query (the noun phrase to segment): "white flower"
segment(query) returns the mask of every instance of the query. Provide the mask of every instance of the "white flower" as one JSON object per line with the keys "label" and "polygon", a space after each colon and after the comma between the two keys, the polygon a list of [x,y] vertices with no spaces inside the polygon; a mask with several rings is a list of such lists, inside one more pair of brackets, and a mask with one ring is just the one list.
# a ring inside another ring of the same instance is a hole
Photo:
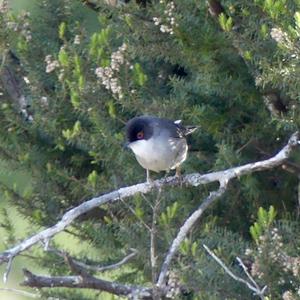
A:
{"label": "white flower", "polygon": [[74,39],[74,44],[79,45],[81,41],[80,35],[76,35]]}
{"label": "white flower", "polygon": [[0,4],[0,13],[4,14],[4,13],[8,12],[9,9],[8,5],[8,1],[6,0],[2,0],[2,2]]}
{"label": "white flower", "polygon": [[24,76],[23,78],[26,84],[30,84],[30,82],[28,78],[29,77]]}
{"label": "white flower", "polygon": [[45,58],[46,66],[46,73],[50,73],[55,70],[55,69],[59,67],[59,62],[56,60],[52,60],[52,56],[51,55],[47,55]]}

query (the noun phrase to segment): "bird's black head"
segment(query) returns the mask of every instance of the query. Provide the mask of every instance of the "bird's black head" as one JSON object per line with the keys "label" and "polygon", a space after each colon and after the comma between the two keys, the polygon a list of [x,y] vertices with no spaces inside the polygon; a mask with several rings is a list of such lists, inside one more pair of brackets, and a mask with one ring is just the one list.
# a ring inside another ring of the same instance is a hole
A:
{"label": "bird's black head", "polygon": [[152,137],[153,132],[153,128],[151,125],[151,120],[149,117],[145,116],[140,116],[142,117],[136,117],[128,121],[126,125],[126,133],[129,143],[139,140],[147,140]]}

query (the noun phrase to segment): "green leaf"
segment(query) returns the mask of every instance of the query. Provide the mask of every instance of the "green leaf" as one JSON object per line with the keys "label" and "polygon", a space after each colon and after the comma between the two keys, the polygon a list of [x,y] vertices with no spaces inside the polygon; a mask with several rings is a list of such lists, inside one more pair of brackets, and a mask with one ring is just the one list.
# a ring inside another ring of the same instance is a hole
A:
{"label": "green leaf", "polygon": [[140,64],[139,63],[135,63],[133,70],[133,74],[134,80],[139,86],[144,86],[144,85],[147,80],[147,75],[145,74],[144,73]]}
{"label": "green leaf", "polygon": [[62,130],[62,134],[65,139],[70,140],[74,138],[80,134],[81,132],[81,125],[80,121],[76,121],[72,129],[70,129]]}
{"label": "green leaf", "polygon": [[77,76],[83,75],[80,73],[82,73],[81,70],[81,60],[79,56],[77,55],[75,55],[74,60],[74,74]]}
{"label": "green leaf", "polygon": [[81,131],[81,122],[77,120],[74,125],[73,130],[74,135],[78,135]]}
{"label": "green leaf", "polygon": [[69,58],[67,53],[65,49],[63,48],[61,48],[59,52],[58,57],[59,62],[63,67],[67,67],[69,64]]}
{"label": "green leaf", "polygon": [[80,98],[78,92],[77,92],[73,90],[71,90],[71,94],[70,97],[71,103],[75,109],[78,109],[80,105],[80,101],[81,103]]}
{"label": "green leaf", "polygon": [[198,247],[198,243],[196,241],[192,244],[191,248],[191,252],[193,256],[196,256],[196,252]]}
{"label": "green leaf", "polygon": [[78,79],[78,85],[80,91],[81,89],[81,92],[84,88],[85,84],[85,80],[83,75],[80,75]]}
{"label": "green leaf", "polygon": [[272,206],[270,206],[268,214],[268,225],[270,226],[274,221],[277,214],[277,212],[276,212],[274,207]]}
{"label": "green leaf", "polygon": [[223,30],[227,32],[231,31],[233,26],[233,19],[230,17],[226,18],[228,17],[223,13],[221,13],[218,18],[219,22],[220,25]]}
{"label": "green leaf", "polygon": [[87,180],[90,185],[94,188],[96,187],[97,179],[98,179],[98,175],[96,170],[94,170],[88,175],[88,179]]}
{"label": "green leaf", "polygon": [[101,30],[101,31],[97,36],[97,45],[108,45],[110,33],[111,31],[109,27],[106,28]]}
{"label": "green leaf", "polygon": [[138,218],[142,218],[144,216],[144,212],[140,206],[139,206],[135,208],[135,214],[136,214]]}
{"label": "green leaf", "polygon": [[300,12],[296,12],[294,15],[295,23],[297,28],[300,29]]}
{"label": "green leaf", "polygon": [[263,39],[264,39],[268,36],[269,30],[267,24],[262,24],[260,30],[260,34]]}
{"label": "green leaf", "polygon": [[65,139],[70,140],[72,137],[72,131],[69,129],[65,129],[67,130],[62,130],[62,134]]}
{"label": "green leaf", "polygon": [[168,226],[168,221],[167,216],[165,212],[163,212],[160,216],[161,223],[166,226],[167,224]]}
{"label": "green leaf", "polygon": [[108,112],[110,116],[110,117],[115,118],[116,118],[116,111],[115,106],[113,101],[112,100],[107,103],[108,108]]}
{"label": "green leaf", "polygon": [[125,19],[124,17],[126,23],[130,29],[131,27],[132,29],[132,17],[129,15],[125,15]]}
{"label": "green leaf", "polygon": [[233,24],[233,19],[230,17],[229,17],[226,22],[226,31],[228,32],[232,30]]}
{"label": "green leaf", "polygon": [[188,255],[190,247],[190,240],[186,238],[180,245],[180,252],[185,255]]}
{"label": "green leaf", "polygon": [[64,39],[66,28],[66,24],[67,23],[63,22],[59,25],[59,37],[60,39]]}
{"label": "green leaf", "polygon": [[249,51],[245,51],[243,56],[245,56],[243,57],[247,60],[251,60],[252,58],[252,53]]}

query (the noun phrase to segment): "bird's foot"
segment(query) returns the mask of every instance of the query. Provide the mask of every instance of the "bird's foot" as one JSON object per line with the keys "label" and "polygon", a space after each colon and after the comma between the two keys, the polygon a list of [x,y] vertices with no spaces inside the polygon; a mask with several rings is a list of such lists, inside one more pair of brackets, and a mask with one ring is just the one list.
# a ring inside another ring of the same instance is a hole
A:
{"label": "bird's foot", "polygon": [[176,167],[176,169],[175,178],[179,181],[180,185],[181,188],[183,184],[183,180],[180,167]]}

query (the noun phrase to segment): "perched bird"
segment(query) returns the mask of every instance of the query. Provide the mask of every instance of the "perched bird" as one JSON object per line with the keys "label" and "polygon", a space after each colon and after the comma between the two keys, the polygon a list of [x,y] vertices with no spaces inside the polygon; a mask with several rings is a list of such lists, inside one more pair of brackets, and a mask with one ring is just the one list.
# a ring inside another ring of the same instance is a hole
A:
{"label": "perched bird", "polygon": [[184,162],[187,156],[188,147],[186,140],[186,136],[196,130],[197,126],[189,126],[185,127],[181,124],[181,120],[174,121],[162,118],[151,116],[140,116],[132,119],[127,122],[126,127],[127,140],[128,140],[127,146],[133,151],[139,164],[147,170],[147,182],[151,181],[150,177],[149,170],[157,172],[162,171],[168,171],[172,169],[176,169],[176,175],[179,176],[180,172],[179,166]]}

